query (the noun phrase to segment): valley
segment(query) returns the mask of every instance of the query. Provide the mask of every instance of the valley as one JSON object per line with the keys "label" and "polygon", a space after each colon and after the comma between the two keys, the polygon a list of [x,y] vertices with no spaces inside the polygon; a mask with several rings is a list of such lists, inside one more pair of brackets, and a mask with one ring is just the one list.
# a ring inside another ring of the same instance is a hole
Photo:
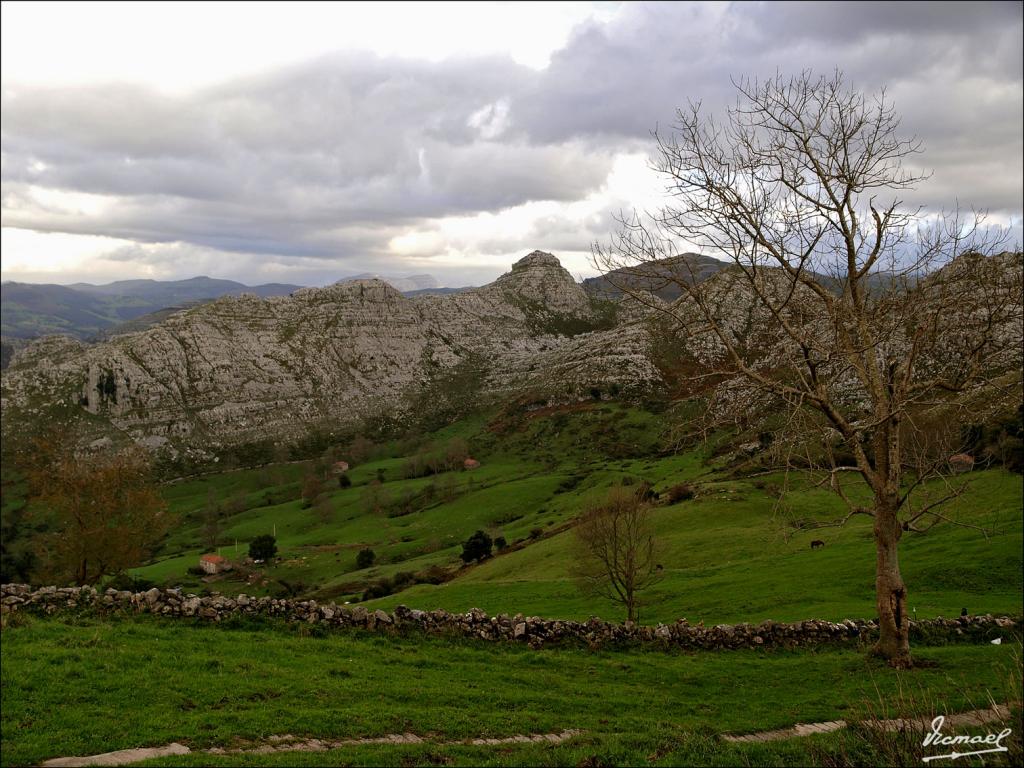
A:
{"label": "valley", "polygon": [[[681,617],[710,624],[741,621],[861,618],[873,615],[872,544],[867,520],[836,529],[793,530],[792,521],[809,517],[827,521],[841,514],[841,504],[831,493],[804,485],[790,491],[785,510],[774,509],[782,476],[738,477],[705,445],[665,456],[656,413],[601,402],[529,418],[500,438],[486,417],[467,419],[423,438],[423,445],[443,446],[450,440],[464,440],[482,466],[418,478],[402,477],[412,455],[387,456],[357,464],[349,471],[352,486],[343,490],[329,477],[318,506],[304,507],[300,488],[313,462],[236,471],[164,485],[163,493],[182,520],[155,563],[132,571],[140,579],[193,591],[208,589],[227,594],[295,594],[340,602],[362,599],[368,587],[403,574],[400,592],[368,601],[368,607],[409,607],[517,613],[582,620],[592,615],[616,619],[614,605],[583,595],[569,572],[574,558],[571,524],[578,511],[620,483],[649,481],[660,497],[654,520],[664,575],[641,614],[644,622],[670,622]],[[965,605],[974,613],[1016,613],[1023,592],[1020,555],[1024,522],[1019,476],[997,468],[974,473],[969,491],[950,513],[957,520],[985,528],[988,533],[950,525],[907,541],[904,562],[913,591],[913,606],[920,617],[957,615]],[[225,508],[217,550],[230,559],[243,559],[253,536],[276,532],[280,560],[272,566],[204,581],[189,573],[202,553],[203,512],[212,499]],[[461,567],[461,544],[478,528],[511,546],[478,566]],[[668,489],[683,482],[694,486],[696,498],[671,504]],[[356,568],[356,553],[365,548],[373,549],[378,562],[372,568]],[[374,492],[395,507],[374,509],[368,498]],[[826,547],[812,552],[808,542],[824,536]],[[414,584],[415,578],[442,582]]]}

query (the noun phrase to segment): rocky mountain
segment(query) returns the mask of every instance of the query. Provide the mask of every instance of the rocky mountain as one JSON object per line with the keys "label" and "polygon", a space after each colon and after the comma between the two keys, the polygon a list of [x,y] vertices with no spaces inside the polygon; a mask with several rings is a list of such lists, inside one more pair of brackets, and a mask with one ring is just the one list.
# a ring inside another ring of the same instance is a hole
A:
{"label": "rocky mountain", "polygon": [[354,280],[322,288],[304,288],[287,297],[230,296],[174,314],[153,327],[90,345],[65,337],[45,337],[18,351],[2,378],[4,433],[25,421],[72,420],[87,425],[96,439],[128,437],[147,446],[202,451],[258,440],[298,437],[313,427],[345,427],[376,416],[399,419],[422,412],[464,408],[480,399],[527,395],[538,400],[576,399],[596,388],[644,389],[660,380],[648,350],[649,340],[642,323],[619,321],[616,305],[590,296],[551,254],[535,251],[514,264],[511,271],[489,285],[454,294],[407,297],[380,279]]}
{"label": "rocky mountain", "polygon": [[223,296],[250,293],[260,296],[283,296],[297,290],[299,286],[280,284],[249,286],[234,281],[198,277],[177,281],[136,280],[120,281],[103,285],[79,283],[66,286],[49,284],[33,284],[6,282],[0,285],[0,335],[6,338],[32,338],[48,334],[65,333],[80,339],[87,339],[118,324],[160,310],[193,302],[209,300]]}
{"label": "rocky mountain", "polygon": [[729,266],[726,262],[696,253],[684,253],[675,257],[642,263],[613,270],[600,276],[583,280],[584,289],[597,296],[613,299],[621,298],[626,291],[644,291],[668,302],[676,301],[683,292],[678,281],[683,280],[691,284],[700,283]]}
{"label": "rocky mountain", "polygon": [[[179,311],[146,328],[90,345],[64,336],[47,336],[17,350],[1,380],[4,437],[44,424],[74,424],[86,430],[88,440],[128,440],[204,459],[230,446],[296,440],[316,431],[345,431],[363,424],[449,418],[487,401],[549,404],[574,402],[607,392],[638,393],[665,388],[678,394],[680,382],[694,372],[713,369],[723,352],[685,295],[663,305],[674,307],[672,323],[659,323],[652,302],[604,299],[576,282],[553,255],[535,250],[491,284],[454,293],[407,296],[379,279],[353,280],[322,288],[303,288],[286,297],[230,296]],[[997,325],[1003,356],[991,361],[993,377],[1020,370],[1020,254],[1004,254],[990,259],[963,257],[916,286],[919,310],[931,312],[936,354],[921,359],[923,368],[934,372],[968,359],[973,328]],[[775,370],[792,355],[774,315],[752,304],[749,285],[740,272],[700,260],[692,265],[705,268],[702,280],[723,327],[755,367]],[[787,311],[790,324],[803,323],[816,348],[827,349],[835,330],[812,312],[813,297],[802,288]],[[771,405],[753,400],[741,380],[716,383],[717,401],[744,397],[758,414],[772,413]],[[910,344],[901,312],[880,314],[880,333],[892,344]],[[839,359],[832,385],[858,402],[862,394]],[[762,293],[789,292],[784,274],[764,270]],[[635,279],[657,280],[666,265],[659,261]],[[992,314],[988,306],[1002,306],[1010,294],[1018,297],[1006,316]]]}

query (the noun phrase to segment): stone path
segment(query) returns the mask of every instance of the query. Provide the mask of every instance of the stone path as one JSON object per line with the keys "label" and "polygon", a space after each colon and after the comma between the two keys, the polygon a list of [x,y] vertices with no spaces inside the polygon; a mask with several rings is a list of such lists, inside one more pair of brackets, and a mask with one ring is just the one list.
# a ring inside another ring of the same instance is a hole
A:
{"label": "stone path", "polygon": [[[235,754],[264,754],[293,751],[315,752],[354,746],[381,744],[417,744],[491,746],[534,743],[555,744],[562,743],[584,732],[576,729],[568,729],[557,733],[518,735],[496,738],[480,738],[457,740],[434,740],[409,733],[387,735],[380,737],[332,740],[328,739],[303,739],[289,734],[272,736],[262,743],[242,742],[230,747],[213,747],[197,752],[216,755]],[[129,749],[89,756],[55,758],[42,763],[43,768],[75,768],[81,766],[120,766],[157,757],[191,754],[192,750],[178,742],[161,747]],[[774,741],[817,734],[834,732],[849,726],[846,721],[836,720],[806,724],[798,724],[787,728],[740,735],[723,734],[722,739],[731,743],[750,743]],[[975,710],[945,717],[945,726],[951,728],[982,725],[989,723],[1005,721],[1010,715],[1009,706],[997,705],[988,709]],[[926,730],[931,727],[932,718],[922,718],[883,720],[876,727],[894,731],[910,729]]]}
{"label": "stone path", "polygon": [[[264,743],[243,743],[230,747],[215,747],[196,751],[200,753],[221,755],[230,754],[264,754],[293,751],[322,751],[352,746],[382,744],[417,744],[491,746],[534,743],[557,744],[581,734],[581,730],[569,729],[558,733],[518,735],[507,737],[438,741],[423,738],[411,733],[386,735],[381,737],[332,740],[302,739],[289,734],[272,736]],[[192,750],[178,742],[161,747],[129,749],[89,756],[55,758],[42,763],[43,768],[76,768],[80,766],[119,766],[157,757],[191,754]]]}
{"label": "stone path", "polygon": [[122,750],[86,757],[71,757],[57,758],[45,761],[41,765],[51,768],[70,768],[78,766],[115,766],[126,765],[147,759],[159,757],[189,754],[191,750],[185,746],[177,743],[173,743],[163,747],[143,748]]}
{"label": "stone path", "polygon": [[[848,726],[847,721],[837,720],[808,724],[797,724],[793,727],[741,735],[722,734],[723,740],[733,743],[767,742],[837,731]],[[952,728],[979,725],[1007,720],[1011,714],[1008,706],[997,705],[989,709],[975,710],[945,717],[945,725]],[[933,718],[921,717],[922,718],[882,720],[876,726],[888,731],[897,731],[913,729],[922,731],[930,729]]]}

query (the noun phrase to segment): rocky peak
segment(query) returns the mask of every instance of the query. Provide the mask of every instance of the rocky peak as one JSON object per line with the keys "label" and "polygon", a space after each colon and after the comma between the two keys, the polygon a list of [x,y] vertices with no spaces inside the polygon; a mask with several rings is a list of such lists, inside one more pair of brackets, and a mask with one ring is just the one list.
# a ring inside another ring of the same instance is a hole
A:
{"label": "rocky peak", "polygon": [[305,288],[295,292],[293,296],[315,301],[351,301],[388,302],[405,299],[401,292],[383,279],[374,278],[344,280],[325,287]]}
{"label": "rocky peak", "polygon": [[547,313],[584,318],[591,317],[592,307],[586,292],[552,254],[537,250],[532,252],[515,263],[509,272],[500,277],[491,287],[534,306]]}
{"label": "rocky peak", "polygon": [[[472,397],[501,398],[527,390],[570,399],[605,381],[642,389],[658,378],[639,331],[627,338],[612,328],[617,314],[591,298],[552,254],[536,251],[517,262],[509,272],[487,286],[444,296],[406,297],[382,279],[356,279],[325,287],[299,289],[287,297],[262,298],[243,296],[223,298],[175,314],[148,329],[91,345],[51,337],[20,353],[1,379],[4,433],[27,421],[47,419],[36,403],[61,403],[68,418],[83,418],[86,410],[92,439],[118,434],[155,447],[157,437],[181,449],[209,452],[218,446],[299,436],[311,424],[351,424],[380,412],[398,420],[424,406],[423,393],[453,392],[430,404],[438,409],[463,407]],[[479,384],[462,384],[467,369]]]}
{"label": "rocky peak", "polygon": [[535,250],[512,265],[511,271],[516,272],[531,269],[540,268],[555,269],[565,271],[562,267],[558,259],[552,254],[538,250]]}

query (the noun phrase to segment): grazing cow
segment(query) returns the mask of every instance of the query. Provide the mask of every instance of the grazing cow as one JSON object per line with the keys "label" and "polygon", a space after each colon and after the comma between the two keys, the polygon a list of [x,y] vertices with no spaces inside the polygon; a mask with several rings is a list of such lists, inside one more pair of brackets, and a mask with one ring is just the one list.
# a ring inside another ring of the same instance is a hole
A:
{"label": "grazing cow", "polygon": [[821,540],[813,540],[810,545],[812,550],[820,548],[825,546],[825,542]]}

